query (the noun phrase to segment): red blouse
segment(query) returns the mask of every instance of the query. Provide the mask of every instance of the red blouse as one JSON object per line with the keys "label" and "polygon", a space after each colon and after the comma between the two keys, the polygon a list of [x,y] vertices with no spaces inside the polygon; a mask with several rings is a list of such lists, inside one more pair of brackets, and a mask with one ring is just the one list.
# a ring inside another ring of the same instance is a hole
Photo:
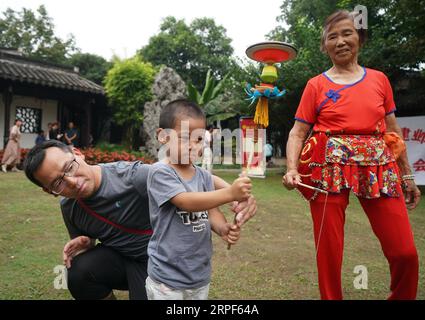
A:
{"label": "red blouse", "polygon": [[352,133],[362,133],[385,132],[385,116],[396,110],[391,86],[389,81],[385,74],[379,71],[367,68],[364,68],[364,74],[362,78],[356,82],[348,85],[338,84],[334,82],[324,73],[321,74],[309,80],[304,91],[295,116],[296,120],[313,125],[314,131],[327,131],[325,130],[338,131],[342,130]]}

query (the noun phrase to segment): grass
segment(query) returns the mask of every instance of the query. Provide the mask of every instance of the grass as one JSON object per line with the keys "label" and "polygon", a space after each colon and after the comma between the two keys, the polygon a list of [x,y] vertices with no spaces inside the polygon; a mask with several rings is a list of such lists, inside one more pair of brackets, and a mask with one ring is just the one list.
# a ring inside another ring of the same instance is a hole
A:
{"label": "grass", "polygon": [[[214,237],[213,273],[209,299],[319,299],[314,254],[315,256],[311,221],[307,203],[296,193],[287,191],[280,185],[281,174],[273,169],[266,179],[254,179],[254,193],[258,202],[258,214],[244,226],[240,243],[227,252],[225,243],[218,238]],[[54,267],[61,264],[61,251],[68,238],[58,205],[59,199],[49,196],[25,179],[23,173],[9,173],[0,175],[0,290],[0,299],[71,299],[67,290],[54,290],[53,281],[57,275],[53,271]],[[352,196],[347,213],[343,278],[344,294],[346,299],[385,299],[389,289],[389,272],[386,260],[363,212],[357,200]],[[420,260],[420,277],[418,299],[425,299],[425,275],[424,271],[425,251],[425,205],[423,201],[410,216]],[[353,281],[356,275],[352,271],[356,265],[365,265],[368,270],[368,290],[358,290],[354,288]],[[227,173],[219,172],[220,176],[229,181],[237,177],[237,172]],[[128,294],[119,291],[118,296],[125,299]],[[228,219],[232,219],[230,212],[225,208]]]}

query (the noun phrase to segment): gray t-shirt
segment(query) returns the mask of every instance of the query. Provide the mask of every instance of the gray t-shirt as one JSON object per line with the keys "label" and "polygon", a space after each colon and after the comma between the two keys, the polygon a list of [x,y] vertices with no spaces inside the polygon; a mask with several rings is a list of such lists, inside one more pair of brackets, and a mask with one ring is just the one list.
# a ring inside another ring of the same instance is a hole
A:
{"label": "gray t-shirt", "polygon": [[148,248],[149,259],[148,264],[148,275],[154,280],[176,289],[192,289],[204,286],[210,282],[211,272],[211,259],[212,253],[211,230],[207,211],[197,212],[187,212],[176,207],[169,200],[180,193],[189,192],[202,192],[215,190],[211,174],[205,170],[195,166],[195,176],[188,181],[182,179],[173,168],[160,161],[150,167],[148,182],[149,208],[153,233]]}
{"label": "gray t-shirt", "polygon": [[[102,178],[100,187],[92,197],[83,200],[86,205],[95,212],[113,222],[127,228],[142,230],[151,229],[150,223],[147,190],[147,178],[150,165],[146,165],[139,162],[127,162],[110,163],[101,165]],[[140,235],[128,233],[97,219],[83,210],[75,199],[62,198],[61,207],[63,218],[71,238],[83,235],[99,240],[102,244],[116,250],[124,256],[140,261],[147,261],[147,247],[150,237],[149,235]]]}

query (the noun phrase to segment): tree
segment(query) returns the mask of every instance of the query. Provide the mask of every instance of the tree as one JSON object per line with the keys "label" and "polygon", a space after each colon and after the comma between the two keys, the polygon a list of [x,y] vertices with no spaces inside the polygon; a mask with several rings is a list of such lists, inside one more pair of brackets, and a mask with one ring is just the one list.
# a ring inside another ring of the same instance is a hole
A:
{"label": "tree", "polygon": [[[278,140],[284,144],[289,130],[292,126],[294,115],[306,83],[310,78],[328,69],[331,65],[330,59],[319,50],[323,23],[328,15],[339,9],[353,10],[359,2],[352,0],[325,0],[321,1],[299,0],[284,0],[281,8],[282,12],[278,19],[279,25],[268,34],[269,39],[293,43],[298,50],[298,55],[295,60],[282,64],[280,72],[279,85],[286,86],[288,92],[285,98],[272,103],[270,128],[277,133]],[[361,50],[359,58],[360,64],[383,71],[395,83],[401,79],[406,78],[408,74],[420,69],[425,60],[425,4],[425,0],[362,0],[362,5],[366,6],[368,13],[368,31],[369,39]],[[422,89],[422,94],[416,93],[418,104],[424,95]]]}
{"label": "tree", "polygon": [[208,70],[213,70],[212,75],[218,80],[231,71],[235,64],[231,57],[233,53],[233,49],[231,45],[231,39],[226,36],[226,28],[216,25],[213,19],[205,18],[196,19],[188,26],[184,20],[178,20],[173,17],[167,17],[163,21],[160,27],[160,33],[150,38],[149,44],[142,48],[139,52],[144,59],[155,65],[166,65],[172,68],[184,79],[186,83],[192,83],[198,90],[202,90],[205,78]]}
{"label": "tree", "polygon": [[71,34],[68,39],[64,40],[55,35],[54,25],[52,20],[49,16],[45,7],[42,5],[34,12],[29,9],[22,8],[22,11],[15,11],[9,8],[1,14],[4,16],[0,18],[0,47],[19,48],[26,56],[46,60],[57,63],[64,63],[71,54],[77,51],[74,38]]}
{"label": "tree", "polygon": [[107,73],[104,81],[104,85],[110,104],[113,108],[114,118],[119,125],[123,125],[126,129],[124,145],[132,149],[134,146],[134,136],[136,128],[140,126],[143,121],[143,110],[144,104],[152,98],[151,88],[153,83],[155,72],[153,66],[149,63],[143,62],[138,56],[124,60],[115,59],[113,66]]}
{"label": "tree", "polygon": [[101,85],[106,75],[108,70],[112,67],[112,63],[107,61],[103,57],[96,55],[88,53],[76,53],[66,62],[73,66],[79,67],[79,73],[84,77],[100,85]]}

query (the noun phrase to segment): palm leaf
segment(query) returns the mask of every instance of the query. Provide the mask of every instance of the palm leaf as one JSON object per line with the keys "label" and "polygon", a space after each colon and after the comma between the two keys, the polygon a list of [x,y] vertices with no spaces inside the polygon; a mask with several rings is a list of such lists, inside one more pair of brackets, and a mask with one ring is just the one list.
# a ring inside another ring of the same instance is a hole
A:
{"label": "palm leaf", "polygon": [[188,96],[189,100],[198,104],[201,104],[201,96],[198,91],[193,85],[194,84],[189,83],[187,87]]}
{"label": "palm leaf", "polygon": [[228,112],[226,113],[221,113],[212,115],[207,117],[208,122],[210,123],[214,121],[220,121],[227,120],[227,119],[235,117],[238,114],[235,112]]}
{"label": "palm leaf", "polygon": [[229,76],[229,73],[225,75],[222,80],[220,80],[218,84],[214,87],[211,97],[211,100],[214,100],[222,91],[224,87],[226,81]]}
{"label": "palm leaf", "polygon": [[214,79],[211,75],[211,70],[209,69],[207,73],[205,86],[201,96],[201,99],[200,104],[203,105],[207,104],[208,102],[212,100],[211,97],[214,89],[215,83]]}

